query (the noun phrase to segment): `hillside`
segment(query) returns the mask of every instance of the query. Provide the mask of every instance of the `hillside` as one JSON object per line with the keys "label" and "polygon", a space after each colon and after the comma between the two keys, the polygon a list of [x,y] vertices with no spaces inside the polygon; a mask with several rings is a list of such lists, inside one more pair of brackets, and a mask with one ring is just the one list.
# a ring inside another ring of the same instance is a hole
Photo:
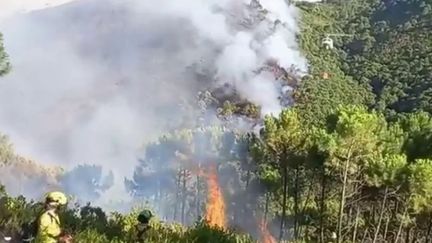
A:
{"label": "hillside", "polygon": [[343,43],[345,54],[344,60],[347,64],[344,69],[359,82],[368,84],[371,88],[376,97],[374,107],[391,115],[404,112],[421,111],[432,112],[431,106],[432,90],[432,78],[431,74],[432,68],[431,58],[432,44],[431,32],[432,28],[432,1],[391,1],[385,2],[373,1],[367,5],[361,2],[356,7],[355,14],[350,14],[343,21],[342,30],[347,33],[355,34],[354,38]]}
{"label": "hillside", "polygon": [[[233,99],[232,89],[224,90],[225,86],[216,86],[220,96],[216,97],[212,85],[194,86],[192,94],[201,91],[182,108],[193,112],[181,114],[181,122],[145,142],[133,164],[133,173],[123,179],[125,189],[132,198],[157,213],[149,233],[149,242],[254,242],[273,243],[284,240],[289,242],[428,242],[432,237],[432,62],[432,2],[428,0],[372,0],[330,1],[323,3],[298,2],[289,17],[299,15],[299,45],[309,64],[308,74],[300,78],[276,63],[265,67],[280,75],[274,78],[282,90],[287,81],[293,91],[290,100],[294,105],[286,108],[277,116],[260,117],[260,106],[252,101]],[[127,214],[108,213],[97,207],[77,205],[62,212],[65,228],[80,242],[130,242],[134,232],[136,209]],[[59,186],[71,185],[75,178],[83,176],[78,187],[68,186],[69,194],[84,194],[89,201],[96,199],[113,184],[113,178],[102,176],[101,167],[86,165],[79,166],[70,171],[53,173],[32,163],[21,172],[43,181],[52,180]],[[37,211],[40,205],[7,195],[8,186],[0,191],[0,231],[14,234],[19,231],[20,224]],[[0,171],[19,173],[26,160],[19,160],[5,136],[0,141]],[[120,65],[131,57],[143,64],[139,52],[117,59],[111,56],[106,60],[98,48],[94,57],[103,62],[112,58],[110,65]],[[115,55],[124,51],[117,41],[101,43],[101,51],[116,46]],[[8,58],[0,47],[0,74],[6,74]],[[130,35],[133,45],[140,46],[141,41],[152,41],[143,35]],[[214,120],[214,107],[224,108],[218,111],[222,122],[204,123],[209,116]],[[329,34],[334,42],[334,49],[325,49],[321,41]],[[255,124],[263,123],[259,133],[251,133],[250,121]],[[170,42],[176,58],[181,56],[174,42]],[[203,70],[194,81],[209,78]],[[153,54],[164,53],[163,44],[151,43],[162,48]],[[116,32],[123,28],[117,23],[111,26]],[[164,90],[171,95],[179,85]],[[105,38],[111,34],[109,27],[102,33]],[[135,104],[148,102],[150,98],[144,98]],[[91,49],[82,38],[78,42]],[[173,36],[181,29],[170,29]],[[168,97],[167,104],[179,97]],[[137,79],[131,82],[141,86],[141,81]],[[86,21],[90,21],[94,17],[88,13]],[[116,168],[125,167],[126,163],[121,162]],[[252,12],[259,16],[267,11]],[[186,44],[190,36],[183,36]],[[137,94],[128,89],[126,94]],[[155,33],[162,31],[149,27]],[[125,18],[119,11],[117,17]],[[175,58],[165,61],[175,63]],[[107,7],[102,13],[110,12]]]}
{"label": "hillside", "polygon": [[[432,44],[431,39],[432,3],[428,1],[363,1],[350,1],[343,4],[336,2],[318,6],[302,6],[306,11],[305,30],[311,33],[303,36],[303,47],[311,50],[318,59],[315,68],[319,68],[317,73],[326,71],[334,76],[331,89],[335,97],[329,100],[337,100],[351,92],[356,92],[356,85],[364,86],[368,92],[361,91],[361,98],[369,97],[368,93],[372,94],[374,100],[363,103],[386,114],[389,118],[401,113],[417,111],[431,112],[431,75],[432,65],[430,61]],[[333,37],[337,49],[329,53],[316,46],[326,34],[346,34],[352,36],[342,37],[338,36]],[[348,77],[344,80],[354,80],[356,84],[348,83],[351,89],[343,90],[343,82],[336,81],[339,75],[338,69],[332,69],[327,66],[336,66]],[[327,85],[317,84],[310,87],[312,82],[306,82],[306,97],[311,97],[310,90],[319,89],[324,94],[326,93]],[[359,103],[357,96],[351,94],[353,103]],[[320,101],[312,104],[328,103]],[[308,100],[302,103],[309,104]],[[311,47],[309,38],[313,43]]]}

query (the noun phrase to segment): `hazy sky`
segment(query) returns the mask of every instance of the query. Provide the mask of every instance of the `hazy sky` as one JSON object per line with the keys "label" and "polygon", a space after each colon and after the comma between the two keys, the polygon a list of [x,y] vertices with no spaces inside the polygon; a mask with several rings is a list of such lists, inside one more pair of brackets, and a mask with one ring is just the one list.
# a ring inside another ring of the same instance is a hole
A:
{"label": "hazy sky", "polygon": [[[192,103],[198,90],[218,86],[227,83],[236,87],[240,96],[262,106],[264,114],[280,112],[281,108],[279,98],[281,87],[270,72],[256,73],[269,59],[276,60],[284,69],[294,65],[303,72],[307,72],[307,62],[300,52],[296,38],[298,31],[298,9],[282,0],[261,0],[262,7],[268,10],[267,15],[263,16],[263,11],[248,7],[246,0],[158,0],[157,4],[149,0],[78,0],[71,3],[25,14],[15,15],[0,23],[0,30],[4,35],[6,49],[10,57],[13,68],[11,73],[0,79],[0,131],[10,136],[18,152],[41,161],[52,162],[70,169],[80,163],[93,163],[115,172],[117,186],[122,186],[123,176],[130,176],[137,162],[136,153],[145,142],[155,138],[163,132],[167,123],[176,123],[184,114],[179,105],[184,99]],[[48,3],[59,4],[67,1],[0,0],[0,17],[18,10],[39,9]],[[198,70],[208,76],[204,79],[197,77]],[[275,25],[275,20],[280,20],[283,24]]]}
{"label": "hazy sky", "polygon": [[0,0],[0,22],[3,18],[12,16],[14,14],[19,13],[23,13],[35,10],[52,7],[60,5],[68,2],[75,1],[77,0]]}

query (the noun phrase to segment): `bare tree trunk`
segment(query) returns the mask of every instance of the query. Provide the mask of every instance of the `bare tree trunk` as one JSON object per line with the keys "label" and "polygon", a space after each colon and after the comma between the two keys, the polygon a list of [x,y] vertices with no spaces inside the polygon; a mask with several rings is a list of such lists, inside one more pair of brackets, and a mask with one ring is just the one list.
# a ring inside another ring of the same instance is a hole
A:
{"label": "bare tree trunk", "polygon": [[412,241],[413,243],[417,243],[418,242],[417,239],[418,234],[416,233],[418,232],[415,227],[411,230],[413,231],[413,236]]}
{"label": "bare tree trunk", "polygon": [[355,219],[354,230],[352,240],[352,242],[356,242],[357,234],[358,221],[360,212],[359,207],[356,207],[356,214]]}
{"label": "bare tree trunk", "polygon": [[296,166],[295,173],[295,179],[294,204],[294,238],[295,240],[298,239],[298,210],[298,199],[299,181],[299,170],[298,166]]}
{"label": "bare tree trunk", "polygon": [[399,240],[400,235],[402,230],[404,221],[408,210],[408,207],[406,207],[403,214],[401,223],[400,223],[397,234],[395,239],[395,243],[397,243]]}
{"label": "bare tree trunk", "polygon": [[288,170],[287,166],[283,165],[284,166],[283,171],[283,201],[281,219],[280,227],[279,242],[283,241],[285,224],[286,212],[287,194],[288,186]]}
{"label": "bare tree trunk", "polygon": [[362,243],[365,242],[366,237],[368,232],[366,228],[366,230],[364,232],[362,239],[361,243],[362,241]]}
{"label": "bare tree trunk", "polygon": [[267,193],[269,192],[265,193],[265,198],[266,196],[265,202],[264,217],[264,222],[267,222],[268,211],[269,201],[269,193]]}
{"label": "bare tree trunk", "polygon": [[246,177],[246,184],[245,189],[247,190],[249,186],[251,174],[251,172],[248,167]]}
{"label": "bare tree trunk", "polygon": [[405,243],[409,243],[410,241],[410,239],[411,227],[407,227],[409,228],[406,228]]}
{"label": "bare tree trunk", "polygon": [[386,185],[385,189],[384,196],[382,203],[378,220],[378,223],[375,232],[374,237],[372,242],[375,243],[378,237],[378,236],[380,229],[382,219],[384,214],[385,208],[388,192],[388,188]]}
{"label": "bare tree trunk", "polygon": [[185,170],[183,170],[182,177],[182,200],[181,217],[181,221],[183,225],[185,222],[185,214],[186,196],[186,189],[187,171]]}
{"label": "bare tree trunk", "polygon": [[325,205],[325,201],[326,197],[325,193],[326,189],[326,178],[324,166],[323,165],[322,176],[321,184],[320,209],[320,221],[319,225],[320,237],[319,243],[324,243],[324,221]]}
{"label": "bare tree trunk", "polygon": [[[313,188],[312,190],[313,184],[314,183],[310,182],[309,189],[308,187],[306,199],[304,203],[303,208],[301,210],[300,215],[304,215],[306,210],[306,208],[310,200],[313,193]],[[305,229],[306,233],[306,238],[307,238],[309,233],[308,229],[308,225],[305,225],[304,227],[301,225],[299,225],[299,233],[300,239],[302,236]]]}
{"label": "bare tree trunk", "polygon": [[397,214],[399,211],[399,202],[400,201],[396,200],[392,216],[392,218],[397,218]]}
{"label": "bare tree trunk", "polygon": [[[178,203],[177,203],[179,199],[179,192],[181,176],[181,171],[180,169],[177,173],[176,184],[176,189],[175,193],[176,193],[175,199],[174,206],[173,220],[175,221],[177,219],[178,207]],[[162,202],[159,202],[159,206],[161,203]]]}
{"label": "bare tree trunk", "polygon": [[383,238],[385,242],[387,238],[388,228],[390,220],[390,216],[388,215],[387,215],[385,227]]}
{"label": "bare tree trunk", "polygon": [[196,205],[197,221],[201,219],[201,210],[200,192],[200,185],[201,177],[200,179],[201,168],[201,164],[202,163],[198,162],[198,172],[196,176]]}
{"label": "bare tree trunk", "polygon": [[346,191],[348,175],[349,163],[349,157],[351,156],[348,156],[348,159],[346,159],[344,167],[343,178],[343,183],[342,190],[340,198],[340,202],[338,216],[339,214],[337,225],[337,241],[338,243],[342,243],[343,242],[342,229],[343,220],[345,203]]}
{"label": "bare tree trunk", "polygon": [[427,230],[425,243],[430,243],[430,237],[431,239],[430,235],[432,228],[432,219],[430,214],[429,219]]}
{"label": "bare tree trunk", "polygon": [[351,224],[352,226],[352,220],[354,219],[355,221],[355,215],[353,218],[353,208],[351,205],[349,208],[348,206],[348,211],[346,215],[346,225],[350,226]]}
{"label": "bare tree trunk", "polygon": [[[240,209],[241,210],[236,209],[235,212],[240,211],[241,213],[240,217],[239,222],[240,225],[245,223],[249,215],[253,214],[253,208],[252,210],[248,207],[241,206]],[[251,171],[248,165],[246,177],[245,193],[243,194],[245,198],[244,199],[244,200],[249,201],[249,197],[248,199],[249,193],[248,193],[249,188],[251,175]]]}
{"label": "bare tree trunk", "polygon": [[162,199],[162,193],[161,182],[159,179],[158,184],[158,189],[157,193],[158,209],[160,211],[162,206],[162,202],[161,197]]}

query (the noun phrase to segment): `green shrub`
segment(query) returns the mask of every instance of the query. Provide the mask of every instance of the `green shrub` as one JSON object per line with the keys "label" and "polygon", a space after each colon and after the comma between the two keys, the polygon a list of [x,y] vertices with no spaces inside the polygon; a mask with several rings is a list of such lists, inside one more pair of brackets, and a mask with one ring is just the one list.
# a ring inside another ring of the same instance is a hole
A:
{"label": "green shrub", "polygon": [[[136,233],[137,215],[138,210],[133,210],[128,214],[121,214],[117,212],[107,215],[101,208],[92,206],[88,204],[82,207],[75,205],[71,208],[66,208],[60,211],[60,216],[62,221],[62,225],[65,231],[73,235],[75,242],[108,243],[120,243],[133,242],[133,237]],[[151,228],[147,233],[147,243],[171,243],[175,242],[182,243],[204,242],[211,243],[249,243],[254,242],[249,236],[237,234],[235,231],[215,228],[211,227],[204,222],[199,222],[188,228],[176,223],[164,223],[156,218],[150,221]],[[9,196],[0,188],[0,231],[10,234],[18,234],[23,223],[36,219],[42,210],[42,204],[28,201],[23,197],[18,197],[14,198]]]}

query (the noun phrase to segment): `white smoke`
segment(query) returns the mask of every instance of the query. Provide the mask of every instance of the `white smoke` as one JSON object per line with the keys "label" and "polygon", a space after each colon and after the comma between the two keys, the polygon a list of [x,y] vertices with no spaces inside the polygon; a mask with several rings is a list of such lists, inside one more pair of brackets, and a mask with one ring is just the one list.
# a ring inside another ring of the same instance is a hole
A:
{"label": "white smoke", "polygon": [[[4,35],[6,49],[11,58],[13,69],[9,75],[0,79],[0,130],[10,136],[18,152],[42,161],[49,161],[70,168],[84,162],[100,165],[113,171],[116,179],[115,193],[111,191],[106,197],[124,195],[122,177],[131,175],[136,163],[136,152],[143,143],[156,137],[169,125],[178,124],[184,115],[178,107],[183,100],[192,101],[198,91],[228,83],[235,87],[242,97],[261,106],[263,114],[277,114],[282,108],[279,100],[280,86],[269,72],[257,72],[269,59],[276,60],[281,67],[289,69],[293,66],[305,73],[308,64],[300,52],[296,41],[298,13],[296,8],[282,0],[261,0],[259,5],[257,1],[217,0],[149,1],[141,0],[79,0],[65,5],[24,14],[16,14],[0,24],[0,30]],[[207,71],[210,78],[205,80],[197,79],[192,66]]]}
{"label": "white smoke", "polygon": [[53,7],[64,4],[74,0],[0,0],[0,20],[10,17],[16,14],[19,14],[31,12],[31,11]]}

